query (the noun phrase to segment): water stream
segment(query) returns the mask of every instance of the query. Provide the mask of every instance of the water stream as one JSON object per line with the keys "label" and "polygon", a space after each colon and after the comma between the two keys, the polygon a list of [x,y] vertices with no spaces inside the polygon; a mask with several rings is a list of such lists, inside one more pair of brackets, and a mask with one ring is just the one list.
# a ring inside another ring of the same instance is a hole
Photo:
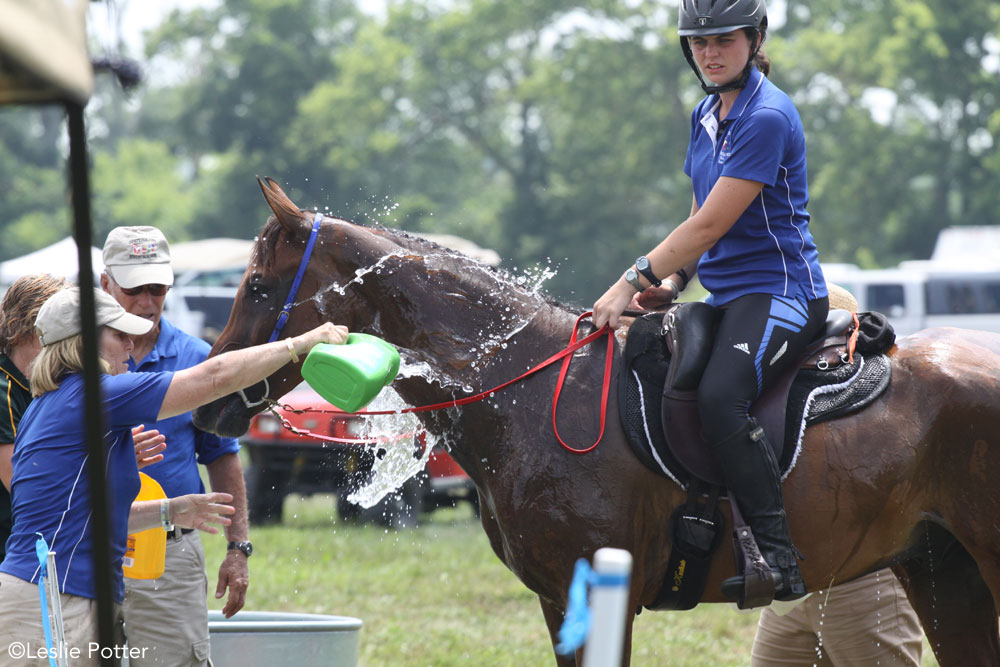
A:
{"label": "water stream", "polygon": [[[349,501],[366,508],[373,507],[389,494],[398,489],[409,479],[423,470],[438,439],[432,434],[421,431],[420,421],[412,414],[398,412],[408,406],[391,387],[383,391],[366,407],[370,411],[397,411],[387,415],[375,415],[365,419],[361,437],[380,441],[375,447],[377,453],[369,481],[347,497]],[[476,370],[484,356],[507,348],[513,338],[527,326],[538,311],[533,309],[527,318],[509,307],[499,317],[492,330],[480,330],[469,352],[477,358],[469,365]],[[448,390],[458,399],[486,388],[473,386],[464,379],[460,380],[433,367],[410,350],[400,347],[401,365],[398,377],[406,378],[419,377]],[[545,281],[555,275],[555,270],[547,267],[537,267],[514,276],[481,264],[481,269],[496,281],[498,291],[515,288],[527,292],[529,297],[538,297]],[[370,266],[358,269],[352,279],[344,285],[333,283],[320,290],[310,299],[316,301],[320,311],[325,313],[324,297],[331,292],[343,295],[351,284],[360,283],[371,273],[379,274],[388,259],[410,255],[412,251],[401,250],[387,254]],[[444,252],[425,255],[425,262],[430,266],[454,260]],[[422,445],[417,439],[417,433],[421,433]]]}

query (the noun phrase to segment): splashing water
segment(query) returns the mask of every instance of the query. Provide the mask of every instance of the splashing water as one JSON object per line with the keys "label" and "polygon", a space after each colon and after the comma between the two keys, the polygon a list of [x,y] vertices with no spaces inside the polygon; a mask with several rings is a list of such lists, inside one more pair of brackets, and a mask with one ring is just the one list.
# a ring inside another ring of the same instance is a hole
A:
{"label": "splashing water", "polygon": [[[370,509],[425,468],[431,452],[439,438],[425,431],[423,447],[415,441],[416,433],[421,432],[420,422],[413,414],[397,412],[407,406],[394,390],[387,388],[367,408],[372,411],[395,410],[393,414],[366,417],[360,438],[385,439],[373,446],[385,455],[376,455],[369,482],[347,496],[348,501]],[[556,269],[540,265],[512,274],[482,264],[478,267],[495,280],[500,288],[513,286],[527,292],[530,297],[538,297],[545,282],[556,275]],[[524,317],[508,307],[502,317],[502,331],[480,332],[480,339],[471,351],[482,356],[496,349],[506,349],[512,338],[528,325],[538,310],[533,308],[530,316]],[[422,377],[443,387],[459,388],[468,395],[479,390],[465,383],[458,384],[426,363],[415,359],[411,351],[400,348],[402,362],[399,377]],[[407,256],[412,252],[402,250],[386,254],[370,266],[356,270],[354,277],[343,286],[332,282],[311,297],[325,314],[324,298],[331,291],[341,295],[354,283],[362,283],[366,275],[379,272],[390,258]],[[449,257],[446,253],[433,253],[424,256],[428,266],[445,265]],[[413,433],[410,437],[399,437]]]}
{"label": "splashing water", "polygon": [[[387,439],[372,446],[384,452],[383,457],[376,456],[369,481],[347,497],[349,501],[365,508],[371,508],[381,501],[385,496],[399,488],[409,479],[424,469],[436,440],[434,436],[427,432],[423,448],[415,441],[416,433],[420,432],[420,423],[413,414],[397,412],[389,415],[374,415],[365,419],[360,438]],[[367,408],[373,411],[402,410],[406,405],[395,391],[387,387]]]}

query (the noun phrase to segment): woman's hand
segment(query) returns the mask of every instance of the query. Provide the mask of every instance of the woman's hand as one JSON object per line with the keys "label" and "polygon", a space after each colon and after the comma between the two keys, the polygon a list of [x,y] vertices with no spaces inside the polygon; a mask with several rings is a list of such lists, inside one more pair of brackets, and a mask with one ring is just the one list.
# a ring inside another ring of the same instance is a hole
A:
{"label": "woman's hand", "polygon": [[132,429],[132,433],[134,444],[136,459],[138,468],[140,469],[163,460],[164,456],[161,452],[166,449],[165,437],[156,430],[144,431],[144,425],[138,425]]}
{"label": "woman's hand", "polygon": [[292,343],[297,355],[304,357],[317,344],[321,343],[338,344],[342,344],[346,342],[348,338],[349,332],[346,326],[326,322],[310,331],[293,338]]}
{"label": "woman's hand", "polygon": [[600,297],[594,305],[592,319],[595,326],[599,329],[608,324],[613,330],[619,326],[619,318],[621,314],[629,304],[636,293],[635,288],[622,277],[607,290],[604,295]]}
{"label": "woman's hand", "polygon": [[211,534],[217,534],[220,530],[210,524],[216,524],[227,526],[232,523],[228,516],[235,514],[235,508],[230,505],[233,498],[231,494],[218,492],[203,494],[189,494],[169,499],[171,522],[177,527],[201,530]]}
{"label": "woman's hand", "polygon": [[648,309],[653,310],[667,306],[671,304],[677,296],[672,288],[668,286],[653,287],[651,286],[640,292],[635,294],[629,306],[629,309],[640,310],[644,310]]}

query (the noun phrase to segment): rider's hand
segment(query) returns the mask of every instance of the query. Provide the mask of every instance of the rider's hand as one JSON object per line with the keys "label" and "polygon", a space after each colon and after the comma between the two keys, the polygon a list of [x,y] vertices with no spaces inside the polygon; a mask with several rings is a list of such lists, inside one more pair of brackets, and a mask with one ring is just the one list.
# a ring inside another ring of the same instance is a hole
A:
{"label": "rider's hand", "polygon": [[592,319],[595,326],[600,330],[606,323],[613,329],[618,328],[620,316],[636,293],[635,288],[622,277],[607,290],[604,295],[600,297],[594,305]]}
{"label": "rider's hand", "polygon": [[630,309],[643,310],[648,309],[652,310],[665,307],[671,304],[677,296],[672,288],[668,286],[653,287],[651,286],[639,293],[635,294],[629,307]]}

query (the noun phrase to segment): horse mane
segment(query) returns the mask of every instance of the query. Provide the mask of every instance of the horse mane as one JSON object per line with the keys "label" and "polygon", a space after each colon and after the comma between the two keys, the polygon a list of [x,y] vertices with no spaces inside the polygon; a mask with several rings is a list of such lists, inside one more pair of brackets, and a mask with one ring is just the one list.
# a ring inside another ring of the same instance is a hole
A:
{"label": "horse mane", "polygon": [[[490,274],[501,282],[516,284],[516,278],[508,270],[479,261],[454,249],[406,231],[377,225],[377,228],[390,234],[405,247],[412,250],[424,251],[429,248],[437,252],[474,263],[482,270]],[[577,305],[564,303],[554,298],[542,289],[538,294],[548,305],[571,312],[582,312],[588,309]]]}
{"label": "horse mane", "polygon": [[278,239],[283,228],[275,215],[271,215],[268,219],[263,229],[256,238],[251,251],[251,263],[255,263],[261,266],[264,271],[272,270],[276,253]]}
{"label": "horse mane", "polygon": [[[431,240],[401,230],[380,225],[368,225],[352,222],[350,223],[389,235],[400,245],[410,250],[424,254],[429,250],[474,263],[482,270],[492,275],[501,282],[516,284],[516,279],[508,270],[481,262],[449,247],[443,246]],[[265,272],[273,269],[278,243],[285,230],[275,215],[271,215],[256,240],[251,252],[251,260],[261,266]],[[542,289],[537,293],[548,305],[571,312],[584,312],[587,308],[574,304],[567,304],[556,299]],[[305,214],[311,214],[311,211],[301,210]]]}

